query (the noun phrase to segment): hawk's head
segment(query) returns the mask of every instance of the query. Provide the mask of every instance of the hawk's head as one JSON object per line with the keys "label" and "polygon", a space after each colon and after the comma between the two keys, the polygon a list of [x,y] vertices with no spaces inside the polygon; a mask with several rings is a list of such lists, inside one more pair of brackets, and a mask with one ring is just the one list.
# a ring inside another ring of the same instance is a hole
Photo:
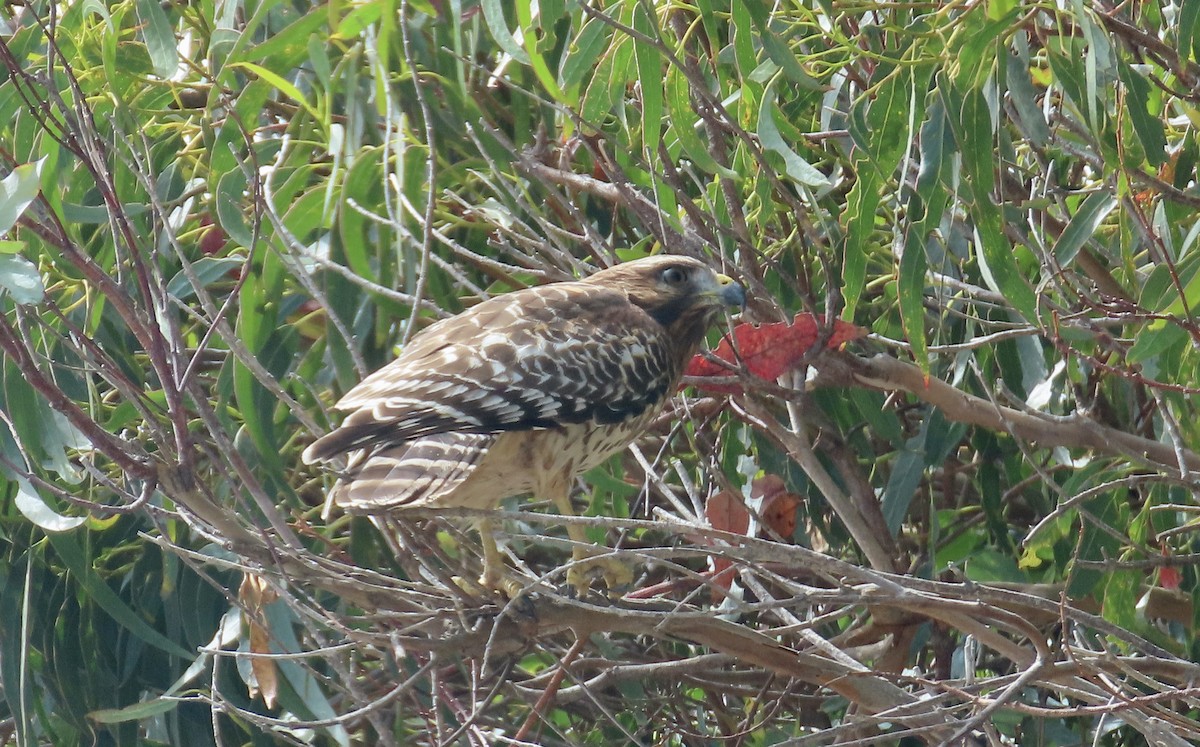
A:
{"label": "hawk's head", "polygon": [[701,261],[689,257],[666,255],[627,262],[594,274],[584,282],[621,289],[632,303],[665,327],[685,346],[698,344],[715,315],[726,306],[743,306],[746,300],[744,289],[727,276],[715,272]]}

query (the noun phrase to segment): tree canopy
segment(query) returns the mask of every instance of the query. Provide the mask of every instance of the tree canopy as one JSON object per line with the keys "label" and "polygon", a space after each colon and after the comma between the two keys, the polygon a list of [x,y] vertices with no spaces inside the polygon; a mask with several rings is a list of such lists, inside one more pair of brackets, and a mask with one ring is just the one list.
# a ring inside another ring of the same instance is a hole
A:
{"label": "tree canopy", "polygon": [[[867,2],[415,0],[333,3],[34,1],[6,5],[0,37],[0,377],[0,744],[859,744],[1180,745],[1200,740],[1196,522],[1200,473],[1200,184],[1200,2]],[[701,257],[750,289],[738,342],[786,359],[776,370],[735,354],[715,385],[692,378],[644,439],[580,481],[575,497],[590,535],[637,571],[624,595],[572,596],[563,582],[571,545],[550,506],[513,500],[500,517],[513,565],[528,584],[513,600],[470,589],[480,558],[472,511],[407,511],[377,525],[323,509],[332,474],[300,463],[301,450],[338,421],[329,405],[425,326],[486,297],[660,251]]]}

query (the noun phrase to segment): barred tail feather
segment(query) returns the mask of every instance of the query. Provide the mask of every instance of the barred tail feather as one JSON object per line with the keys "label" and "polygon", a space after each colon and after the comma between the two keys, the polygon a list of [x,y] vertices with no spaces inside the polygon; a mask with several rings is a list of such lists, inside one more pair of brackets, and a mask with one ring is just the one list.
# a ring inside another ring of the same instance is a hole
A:
{"label": "barred tail feather", "polygon": [[352,513],[376,513],[407,506],[438,505],[439,498],[450,494],[466,480],[487,453],[496,437],[487,434],[451,433],[420,438],[403,444],[386,447],[368,455],[343,478],[331,493],[330,498],[334,504]]}

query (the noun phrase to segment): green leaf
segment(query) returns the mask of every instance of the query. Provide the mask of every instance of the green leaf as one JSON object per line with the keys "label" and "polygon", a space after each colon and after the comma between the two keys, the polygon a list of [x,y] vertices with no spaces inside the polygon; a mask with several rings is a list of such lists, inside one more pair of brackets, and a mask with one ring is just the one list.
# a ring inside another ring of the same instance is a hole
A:
{"label": "green leaf", "polygon": [[903,430],[894,412],[885,408],[886,396],[882,393],[874,390],[861,388],[848,390],[841,394],[852,404],[857,415],[867,422],[874,433],[894,445],[899,446],[903,438]]}
{"label": "green leaf", "polygon": [[[612,35],[612,28],[598,19],[591,19],[584,26],[565,52],[563,63],[560,69],[560,86],[569,93],[580,85],[587,73],[596,68],[597,61],[606,48]],[[579,104],[576,99],[570,103]]]}
{"label": "green leaf", "polygon": [[1145,578],[1140,573],[1131,571],[1117,571],[1109,574],[1104,588],[1102,614],[1106,620],[1127,630],[1136,631],[1141,627],[1137,619],[1137,595]]}
{"label": "green leaf", "polygon": [[1081,42],[1073,37],[1064,37],[1052,40],[1046,47],[1047,58],[1054,76],[1054,82],[1061,87],[1071,101],[1081,109],[1085,107],[1084,78],[1085,74],[1081,66],[1083,55]]}
{"label": "green leaf", "polygon": [[666,84],[667,104],[669,108],[668,131],[674,136],[686,155],[697,167],[706,172],[733,179],[740,178],[736,171],[722,166],[714,159],[696,131],[696,126],[699,121],[699,117],[692,108],[690,100],[690,84],[682,71],[673,67],[667,72]]}
{"label": "green leaf", "polygon": [[906,232],[897,275],[897,288],[899,309],[906,336],[911,346],[914,360],[927,376],[929,372],[929,364],[927,342],[925,328],[925,291],[928,266],[925,246],[914,225]]}
{"label": "green leaf", "polygon": [[41,529],[47,532],[61,532],[73,530],[87,521],[87,516],[69,517],[60,514],[47,504],[28,481],[18,476],[15,480],[18,487],[14,502],[19,512]]}
{"label": "green leaf", "polygon": [[770,27],[769,4],[751,1],[744,4],[759,34],[759,41],[769,57],[783,72],[786,77],[802,89],[811,90],[824,90],[826,87],[806,72],[799,62],[797,54],[792,52],[773,32]]}
{"label": "green leaf", "polygon": [[[310,669],[295,661],[283,659],[276,661],[276,665],[283,678],[280,684],[286,683],[288,687],[280,687],[280,705],[289,712],[300,714],[305,718],[336,722],[338,714]],[[304,651],[305,647],[296,636],[296,630],[301,622],[285,601],[278,600],[267,605],[264,610],[273,653],[298,653]],[[335,743],[347,747],[352,743],[345,728],[341,723],[335,723],[325,728]]]}
{"label": "green leaf", "polygon": [[360,36],[369,29],[378,24],[385,10],[384,3],[367,3],[356,6],[339,21],[336,28],[336,36],[343,38],[352,39]]}
{"label": "green leaf", "polygon": [[77,538],[77,533],[55,533],[46,535],[48,540],[63,563],[68,568],[87,595],[116,622],[144,642],[168,654],[189,661],[193,658],[193,653],[188,651],[153,628],[121,599],[88,564]]}
{"label": "green leaf", "polygon": [[325,6],[318,6],[303,16],[284,27],[274,31],[261,43],[248,50],[243,57],[244,60],[261,61],[272,56],[292,58],[305,54],[310,40],[329,22],[331,17],[330,10]]}
{"label": "green leaf", "polygon": [[1023,542],[1023,550],[1017,566],[1022,570],[1034,569],[1055,560],[1055,545],[1062,540],[1078,532],[1073,531],[1078,518],[1078,510],[1068,509],[1049,522],[1040,524],[1038,533],[1026,536]]}
{"label": "green leaf", "polygon": [[624,93],[625,87],[630,78],[634,52],[630,37],[623,35],[616,35],[600,62],[584,96],[581,114],[584,122],[600,124],[608,113],[617,105]]}
{"label": "green leaf", "polygon": [[1143,76],[1136,74],[1131,66],[1123,61],[1118,61],[1118,72],[1127,92],[1124,101],[1126,109],[1145,154],[1147,162],[1155,166],[1162,165],[1166,159],[1167,141],[1162,119],[1149,111],[1150,100],[1152,93],[1151,85]]}
{"label": "green leaf", "polygon": [[965,13],[949,43],[952,75],[956,85],[967,89],[978,88],[984,85],[995,69],[1000,45],[1000,38],[1008,29],[1011,19],[1015,17],[1017,9],[1011,9],[1004,15],[991,19],[980,9],[980,5],[975,5]]}
{"label": "green leaf", "polygon": [[321,121],[320,115],[296,86],[275,73],[260,65],[249,62],[236,62],[229,65],[229,69],[242,69],[261,79],[299,105],[316,121]]}
{"label": "green leaf", "polygon": [[1166,319],[1156,319],[1137,333],[1134,344],[1127,353],[1126,362],[1131,365],[1142,363],[1156,357],[1170,348],[1185,345],[1190,338],[1187,332],[1177,324],[1170,322]]}
{"label": "green leaf", "polygon": [[45,290],[38,268],[33,263],[18,255],[5,254],[0,256],[0,297],[6,293],[12,298],[15,303],[23,305],[39,303],[43,299]]}
{"label": "green leaf", "polygon": [[1094,132],[1100,132],[1107,112],[1107,105],[1111,98],[1112,87],[1118,78],[1117,61],[1110,39],[1095,21],[1082,0],[1071,0],[1072,6],[1076,13],[1075,18],[1082,30],[1087,43],[1084,59],[1089,120]]}
{"label": "green leaf", "polygon": [[1175,313],[1168,310],[1174,308],[1182,310],[1179,291],[1190,286],[1200,270],[1200,252],[1192,252],[1178,259],[1173,268],[1165,262],[1156,264],[1151,271],[1139,295],[1139,304],[1145,308],[1156,313]]}
{"label": "green leaf", "polygon": [[122,708],[114,709],[102,709],[89,712],[88,717],[94,722],[104,724],[112,724],[144,720],[170,712],[176,709],[181,701],[177,699],[165,698],[155,698]]}
{"label": "green leaf", "polygon": [[[215,282],[227,276],[232,271],[239,269],[246,261],[241,257],[203,257],[192,263],[192,271],[203,289]],[[178,301],[186,301],[195,295],[196,289],[186,274],[181,271],[167,284],[167,292]]]}
{"label": "green leaf", "polygon": [[217,185],[215,201],[219,226],[229,238],[245,248],[253,245],[253,236],[242,212],[242,207],[245,202],[245,192],[247,185],[245,174],[240,167],[236,167],[223,175]]}
{"label": "green leaf", "polygon": [[880,202],[881,183],[876,169],[864,165],[847,198],[846,214],[847,226],[843,255],[842,281],[845,304],[843,318],[852,320],[865,284],[868,244],[875,225],[875,214]]}
{"label": "green leaf", "polygon": [[1029,71],[1030,67],[1027,50],[1022,49],[1023,55],[1011,54],[1007,55],[1007,68],[1005,72],[1005,79],[1011,95],[1008,99],[1012,104],[1017,114],[1016,122],[1021,131],[1034,145],[1043,146],[1050,140],[1050,131],[1041,108],[1037,104],[1040,97],[1032,82]]}
{"label": "green leaf", "polygon": [[1059,265],[1064,268],[1071,263],[1082,246],[1091,238],[1107,216],[1117,206],[1117,198],[1108,192],[1096,192],[1085,198],[1055,244],[1053,252]]}
{"label": "green leaf", "polygon": [[880,497],[882,514],[893,537],[897,535],[914,497],[921,483],[925,467],[925,442],[928,434],[927,419],[918,434],[908,439],[894,461],[889,479]]}
{"label": "green leaf", "polygon": [[155,73],[161,78],[168,79],[177,71],[179,63],[177,42],[168,17],[162,6],[155,0],[137,0],[136,5],[137,13],[141,21],[141,32],[146,44]]}
{"label": "green leaf", "polygon": [[970,554],[964,565],[965,576],[972,581],[978,583],[1028,583],[1029,579],[1026,575],[1018,566],[1014,558],[1010,555],[991,548],[982,548]]}
{"label": "green leaf", "polygon": [[538,46],[541,34],[534,16],[533,0],[516,0],[515,4],[522,33],[521,37],[526,55],[526,64],[530,65],[539,81],[545,89],[544,93],[555,101],[563,101],[565,97]]}
{"label": "green leaf", "polygon": [[1010,244],[1004,232],[1000,211],[992,201],[996,167],[992,145],[993,130],[989,108],[982,92],[974,88],[960,95],[949,81],[943,79],[941,89],[947,111],[958,115],[950,118],[962,155],[963,173],[972,197],[971,209],[980,250],[977,255],[985,282],[994,290],[1002,294],[1027,321],[1037,322],[1037,299],[1032,287],[1020,273]]}
{"label": "green leaf", "polygon": [[[633,39],[634,51],[642,100],[642,135],[644,155],[652,163],[657,163],[663,116],[663,93],[662,60],[660,52],[648,43],[638,39]],[[650,38],[655,38],[656,34],[652,21],[643,4],[639,3],[635,8],[633,18],[635,30]]]}
{"label": "green leaf", "polygon": [[764,90],[758,116],[758,136],[764,149],[774,152],[783,157],[786,174],[799,184],[814,187],[828,187],[829,181],[827,177],[793,151],[781,135],[774,121],[775,101],[773,92],[774,82]]}
{"label": "green leaf", "polygon": [[754,4],[741,0],[732,0],[730,4],[730,13],[732,24],[733,51],[738,70],[743,79],[748,79],[759,65],[755,51],[755,35],[753,31],[753,22],[748,6]]}
{"label": "green leaf", "polygon": [[22,164],[16,167],[0,181],[0,234],[8,233],[27,208],[37,196],[40,188],[41,170],[45,158],[33,163]]}
{"label": "green leaf", "polygon": [[915,134],[917,126],[923,115],[922,108],[932,69],[927,65],[917,66],[903,66],[898,68],[880,85],[877,95],[871,102],[866,115],[868,148],[882,177],[887,178],[894,172]]}
{"label": "green leaf", "polygon": [[[492,36],[503,52],[522,64],[530,64],[530,59],[526,51],[509,30],[504,14],[501,0],[481,0],[481,6],[486,24]],[[528,2],[528,0],[516,0],[520,2]]]}
{"label": "green leaf", "polygon": [[1179,12],[1177,28],[1177,49],[1180,55],[1184,60],[1190,58],[1192,62],[1200,62],[1200,0],[1181,0],[1179,6]]}

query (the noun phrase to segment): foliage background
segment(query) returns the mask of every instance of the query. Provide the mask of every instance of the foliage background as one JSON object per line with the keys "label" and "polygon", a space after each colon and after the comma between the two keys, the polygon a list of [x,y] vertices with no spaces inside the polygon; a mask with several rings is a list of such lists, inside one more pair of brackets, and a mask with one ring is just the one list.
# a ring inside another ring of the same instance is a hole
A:
{"label": "foliage background", "polygon": [[[3,426],[0,430],[0,744],[815,744],[922,743],[1173,745],[1198,741],[1195,518],[1200,272],[1196,129],[1200,121],[1200,2],[1172,2],[730,2],[370,0],[316,4],[263,0],[27,2],[4,7],[0,96],[0,268]],[[450,579],[479,573],[464,517],[400,518],[384,530],[320,510],[329,476],[299,466],[299,450],[333,421],[326,407],[426,323],[492,294],[660,250],[704,256],[751,288],[745,322],[784,322],[802,310],[853,321],[874,333],[846,351],[808,354],[801,369],[730,399],[687,389],[639,447],[586,477],[578,495],[590,532],[640,570],[636,587],[620,600],[560,594],[568,548],[559,520],[539,505],[510,504],[504,527],[530,592],[508,603],[467,592]],[[717,493],[758,511],[781,491],[799,497],[793,525],[764,517],[741,534],[704,504]],[[737,572],[728,594],[710,570],[714,557]]]}

